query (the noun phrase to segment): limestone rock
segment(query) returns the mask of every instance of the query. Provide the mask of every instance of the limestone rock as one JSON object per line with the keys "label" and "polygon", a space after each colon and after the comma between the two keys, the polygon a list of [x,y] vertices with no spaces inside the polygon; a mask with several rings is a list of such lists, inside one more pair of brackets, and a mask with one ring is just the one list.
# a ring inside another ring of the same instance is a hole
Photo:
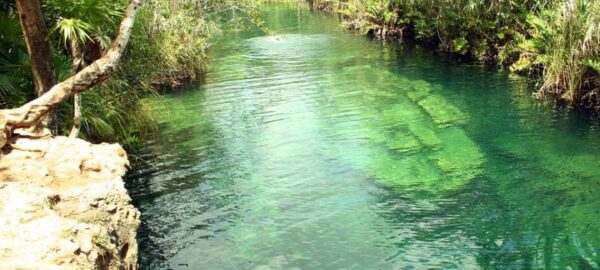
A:
{"label": "limestone rock", "polygon": [[139,223],[139,211],[132,206],[122,179],[128,165],[127,154],[118,144],[102,144],[96,145],[77,139],[62,137],[44,139],[17,139],[10,143],[14,148],[5,147],[0,160],[0,249],[0,269],[137,269],[137,249],[136,234]]}

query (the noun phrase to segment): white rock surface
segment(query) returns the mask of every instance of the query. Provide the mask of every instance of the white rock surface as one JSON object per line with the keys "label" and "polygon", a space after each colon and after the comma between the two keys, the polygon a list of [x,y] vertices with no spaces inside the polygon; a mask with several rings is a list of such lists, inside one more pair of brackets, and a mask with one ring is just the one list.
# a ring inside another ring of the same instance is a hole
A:
{"label": "white rock surface", "polygon": [[139,211],[132,206],[122,179],[129,163],[125,152],[118,144],[104,144],[94,145],[82,140],[62,137],[42,140],[17,139],[10,147],[5,147],[0,160],[0,269],[137,269],[137,249],[136,234],[139,223]]}

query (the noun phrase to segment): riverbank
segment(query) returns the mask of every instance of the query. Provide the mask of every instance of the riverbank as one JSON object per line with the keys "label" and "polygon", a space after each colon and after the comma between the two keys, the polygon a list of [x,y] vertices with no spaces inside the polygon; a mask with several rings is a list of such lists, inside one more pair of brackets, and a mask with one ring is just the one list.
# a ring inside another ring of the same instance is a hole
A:
{"label": "riverbank", "polygon": [[350,1],[324,0],[306,0],[311,9],[340,14],[344,19],[343,27],[382,40],[403,42],[409,41],[424,45],[443,53],[447,53],[464,62],[476,62],[499,67],[528,77],[537,83],[536,96],[562,103],[566,103],[576,108],[582,108],[600,112],[600,30],[597,26],[600,16],[600,1],[570,1],[566,2],[540,1],[509,2],[495,1],[490,2],[472,1],[449,1],[441,3],[427,0],[403,2],[385,0],[375,1],[354,0]]}
{"label": "riverbank", "polygon": [[126,153],[118,144],[91,144],[82,140],[63,137],[57,137],[50,139],[18,139],[4,149],[0,161],[0,240],[0,269],[137,269],[138,246],[136,240],[137,229],[140,222],[140,212],[132,206],[122,178],[129,164]]}

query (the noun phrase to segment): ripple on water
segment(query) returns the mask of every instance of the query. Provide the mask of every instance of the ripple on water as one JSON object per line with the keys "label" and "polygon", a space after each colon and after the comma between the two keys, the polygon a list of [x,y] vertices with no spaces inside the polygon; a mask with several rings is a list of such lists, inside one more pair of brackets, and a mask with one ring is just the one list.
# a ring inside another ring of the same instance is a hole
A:
{"label": "ripple on water", "polygon": [[275,38],[262,36],[233,40],[216,50],[205,84],[195,89],[165,96],[163,101],[149,102],[161,124],[161,137],[147,144],[149,165],[131,175],[128,187],[143,216],[140,238],[142,268],[151,269],[412,269],[430,268],[457,269],[494,268],[597,268],[600,261],[600,198],[597,129],[575,116],[551,110],[548,106],[531,101],[526,83],[503,73],[472,66],[452,65],[426,51],[405,46],[380,44],[352,35],[332,31],[335,20],[316,14],[289,12],[267,11],[267,25],[285,30]]}

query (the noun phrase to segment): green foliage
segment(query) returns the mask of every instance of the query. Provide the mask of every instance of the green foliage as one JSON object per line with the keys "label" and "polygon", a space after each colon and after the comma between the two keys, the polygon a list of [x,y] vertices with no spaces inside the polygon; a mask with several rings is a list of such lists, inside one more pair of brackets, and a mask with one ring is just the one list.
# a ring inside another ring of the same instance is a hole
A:
{"label": "green foliage", "polygon": [[89,34],[88,34],[91,30],[91,26],[87,23],[79,19],[66,19],[62,18],[56,25],[55,30],[60,32],[60,34],[62,37],[64,44],[68,44],[69,41],[73,40],[77,40],[83,43],[91,39]]}
{"label": "green foliage", "polygon": [[[153,117],[143,110],[140,99],[149,95],[154,96],[160,87],[174,87],[186,80],[196,79],[205,70],[208,59],[207,52],[213,37],[223,31],[250,23],[261,26],[257,6],[258,0],[215,0],[201,1],[149,0],[142,6],[135,23],[134,31],[119,72],[107,81],[82,95],[83,102],[82,137],[92,141],[119,141],[129,148],[133,147],[151,131]],[[73,41],[81,47],[84,60],[88,64],[101,55],[110,45],[112,39],[115,35],[127,1],[75,0],[43,0],[43,11],[51,36],[51,44],[54,48],[53,62],[58,80],[64,80],[71,75]],[[31,67],[22,35],[21,27],[13,4],[5,3],[0,8],[0,104],[1,108],[17,107],[34,97],[34,87],[31,77]],[[58,108],[59,134],[67,134],[71,127],[74,106],[67,102]]]}
{"label": "green foliage", "polygon": [[465,0],[440,1],[428,0],[337,0],[334,5],[340,7],[337,11],[346,17],[348,27],[359,30],[363,33],[371,33],[378,38],[411,38],[436,46],[442,51],[451,53],[477,61],[495,63],[510,67],[511,71],[523,73],[542,74],[543,85],[540,94],[554,94],[569,101],[576,102],[585,97],[585,93],[592,93],[600,88],[600,80],[598,72],[598,61],[600,54],[600,0],[581,0],[559,1],[541,0],[509,1],[499,0],[487,1]]}
{"label": "green foliage", "polygon": [[341,2],[340,6],[345,6],[339,11],[354,21],[354,26],[366,33],[374,29],[376,33],[381,29],[385,30],[380,38],[387,38],[411,36],[422,41],[437,44],[442,50],[472,57],[482,61],[490,61],[496,54],[492,52],[502,50],[515,32],[524,32],[526,17],[531,12],[535,12],[547,5],[546,1],[539,0],[519,1],[495,1],[487,2],[471,0],[439,1],[427,0],[350,0]]}
{"label": "green foliage", "polygon": [[[109,47],[111,37],[115,35],[126,1],[74,0],[51,0],[44,2],[45,16],[48,20],[57,54],[53,58],[58,79],[63,80],[71,75],[72,57],[81,57],[88,64],[100,56],[105,49]],[[126,74],[131,69],[123,68],[125,74],[117,74],[104,83],[87,92],[82,95],[82,137],[92,141],[118,141],[129,147],[133,146],[138,142],[140,135],[148,132],[147,126],[150,126],[151,118],[143,112],[138,104],[138,100],[151,90],[130,85],[132,81],[128,79]],[[59,109],[59,134],[68,134],[72,124],[73,110],[72,104],[68,103],[62,105]],[[82,55],[75,56],[71,55],[71,47],[77,43]]]}
{"label": "green foliage", "polygon": [[[568,100],[578,100],[585,94],[586,88],[600,88],[598,80],[598,73],[590,76],[589,69],[594,67],[592,59],[597,59],[600,55],[600,0],[573,0],[558,4],[551,10],[547,24],[547,28],[535,38],[540,45],[544,67],[544,84],[541,91],[559,95]],[[590,81],[595,81],[590,85],[585,83]]]}
{"label": "green foliage", "polygon": [[466,54],[468,50],[468,42],[464,37],[460,37],[453,40],[452,41],[452,50],[457,53],[460,54]]}
{"label": "green foliage", "polygon": [[59,34],[58,37],[62,39],[65,47],[72,39],[76,39],[83,43],[92,39],[100,44],[104,50],[110,45],[111,40],[110,36],[114,35],[117,29],[117,25],[121,18],[123,9],[126,3],[125,1],[76,0],[50,0],[44,2],[45,15],[51,23],[50,29]]}
{"label": "green foliage", "polygon": [[581,63],[584,65],[592,69],[598,74],[600,74],[600,58],[598,59],[586,59]]}
{"label": "green foliage", "polygon": [[11,15],[7,16],[0,16],[0,106],[5,107],[15,104],[22,103],[33,96],[33,90],[28,90],[34,87],[30,72],[31,68],[26,48],[24,43],[20,24],[16,15]]}

